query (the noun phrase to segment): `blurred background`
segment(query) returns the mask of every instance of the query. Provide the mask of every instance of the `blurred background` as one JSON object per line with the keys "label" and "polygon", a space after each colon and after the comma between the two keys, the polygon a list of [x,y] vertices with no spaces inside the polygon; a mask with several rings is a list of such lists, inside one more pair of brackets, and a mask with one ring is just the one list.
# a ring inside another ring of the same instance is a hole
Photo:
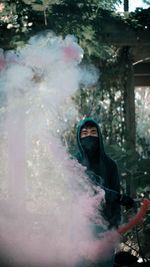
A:
{"label": "blurred background", "polygon": [[[75,128],[79,120],[85,117],[92,117],[97,120],[101,127],[105,142],[106,151],[117,163],[120,171],[122,191],[132,196],[136,201],[138,208],[143,197],[150,197],[150,0],[123,0],[78,0],[74,1],[70,0],[0,0],[0,68],[1,76],[5,65],[5,56],[7,52],[24,46],[30,37],[42,31],[51,30],[57,35],[64,37],[69,34],[73,35],[77,38],[79,45],[84,49],[84,57],[82,65],[90,64],[95,66],[98,70],[100,75],[97,83],[90,87],[81,85],[77,93],[72,97],[78,112],[75,122],[68,122],[68,127],[62,135],[62,141],[72,155],[76,152]],[[145,262],[150,258],[150,217],[149,212],[142,223],[130,233],[125,236],[120,248],[121,250],[130,252]],[[123,210],[124,221],[131,215],[129,211]],[[2,112],[3,104],[3,98],[0,92],[0,112]]]}

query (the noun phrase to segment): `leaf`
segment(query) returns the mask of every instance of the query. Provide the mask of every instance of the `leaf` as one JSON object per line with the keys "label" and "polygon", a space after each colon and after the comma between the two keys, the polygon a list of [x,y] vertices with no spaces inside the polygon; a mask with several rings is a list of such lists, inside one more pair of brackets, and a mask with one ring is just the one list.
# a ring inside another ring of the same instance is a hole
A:
{"label": "leaf", "polygon": [[33,0],[23,0],[24,3],[28,5],[32,5],[32,3],[36,2]]}
{"label": "leaf", "polygon": [[33,10],[38,11],[42,11],[40,12],[44,11],[44,7],[45,8],[43,4],[42,5],[38,4],[33,4],[32,6]]}

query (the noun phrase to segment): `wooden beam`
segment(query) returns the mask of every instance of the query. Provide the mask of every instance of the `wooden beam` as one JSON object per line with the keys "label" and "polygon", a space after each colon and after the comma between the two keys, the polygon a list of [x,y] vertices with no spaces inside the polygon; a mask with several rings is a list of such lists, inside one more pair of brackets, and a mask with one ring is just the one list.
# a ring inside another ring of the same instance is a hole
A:
{"label": "wooden beam", "polygon": [[133,66],[134,71],[134,75],[137,76],[150,76],[150,62],[146,63],[140,63]]}
{"label": "wooden beam", "polygon": [[139,61],[144,60],[150,57],[150,45],[146,46],[148,45],[144,46],[145,45],[141,46],[140,45],[138,46],[133,47],[133,49],[134,63],[135,63]]}
{"label": "wooden beam", "polygon": [[150,87],[150,75],[148,76],[134,76],[134,86],[137,87]]}
{"label": "wooden beam", "polygon": [[113,31],[107,32],[103,31],[99,36],[99,40],[101,44],[115,45],[118,46],[150,46],[150,32],[149,30],[145,31],[136,32],[128,28],[127,28],[122,31]]}
{"label": "wooden beam", "polygon": [[150,62],[142,62],[144,63],[139,63],[133,66],[134,74],[134,84],[135,86],[144,87],[150,87]]}

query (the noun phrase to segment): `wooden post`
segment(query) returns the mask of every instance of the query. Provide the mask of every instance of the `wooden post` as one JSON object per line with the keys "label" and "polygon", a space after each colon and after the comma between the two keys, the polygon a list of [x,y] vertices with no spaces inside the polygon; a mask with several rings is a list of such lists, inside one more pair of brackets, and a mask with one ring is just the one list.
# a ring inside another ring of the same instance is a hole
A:
{"label": "wooden post", "polygon": [[132,64],[132,60],[130,59],[131,53],[130,48],[127,47],[125,52],[128,59],[125,64],[126,64],[125,78],[124,83],[124,109],[125,119],[126,137],[125,135],[127,149],[129,149],[135,152],[136,140],[136,132],[135,113],[135,101],[134,82],[134,73]]}
{"label": "wooden post", "polygon": [[[126,66],[124,81],[124,105],[125,125],[125,134],[126,146],[127,150],[131,150],[135,155],[136,151],[136,131],[135,112],[135,100],[134,81],[134,72],[132,62],[132,51],[130,47],[126,47],[125,46],[124,51],[126,58],[125,62]],[[130,173],[126,182],[126,186],[128,190],[128,192],[132,197],[136,197],[136,187],[134,182],[134,178],[131,173]]]}

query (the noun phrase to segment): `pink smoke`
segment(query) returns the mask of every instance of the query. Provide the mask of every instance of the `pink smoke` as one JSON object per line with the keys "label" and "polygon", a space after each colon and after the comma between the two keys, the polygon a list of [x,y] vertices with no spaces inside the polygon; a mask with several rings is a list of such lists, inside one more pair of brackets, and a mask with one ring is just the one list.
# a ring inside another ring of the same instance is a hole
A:
{"label": "pink smoke", "polygon": [[4,69],[6,64],[5,63],[4,55],[1,53],[0,56],[0,71]]}
{"label": "pink smoke", "polygon": [[[100,261],[102,262],[112,256],[115,247],[117,247],[120,237],[117,231],[112,231],[101,233],[94,238],[91,232],[91,226],[94,226],[93,222],[89,223],[89,231],[87,231],[87,225],[83,230],[82,226],[74,229],[74,223],[73,221],[71,232],[70,229],[64,231],[63,219],[60,226],[56,218],[51,215],[35,214],[31,214],[22,210],[18,210],[16,214],[12,211],[9,203],[9,210],[7,209],[7,215],[10,217],[2,218],[0,224],[1,235],[0,236],[1,240],[0,244],[11,260],[13,264],[17,264],[19,266],[25,266],[22,264],[28,264],[32,266],[62,266],[74,266],[82,260],[80,259],[85,259],[90,262]],[[55,223],[58,227],[59,236],[56,232],[54,225]],[[76,220],[81,220],[80,214],[79,210],[78,212]],[[68,218],[70,227],[73,219],[73,218]],[[80,233],[80,237],[78,236],[77,229]]]}
{"label": "pink smoke", "polygon": [[12,64],[18,63],[18,61],[17,56],[14,51],[6,51],[4,52],[1,48],[0,51],[0,71],[4,70],[5,68],[10,66]]}
{"label": "pink smoke", "polygon": [[[82,59],[83,52],[79,45],[70,37],[62,39],[51,34],[47,36],[41,35],[33,37],[25,47],[16,52],[7,53],[6,59],[7,65],[0,80],[3,85],[1,90],[5,96],[0,123],[1,130],[0,135],[1,139],[0,172],[1,185],[0,202],[0,246],[10,261],[20,267],[28,265],[57,267],[59,266],[72,267],[79,263],[84,258],[90,261],[108,258],[118,241],[118,236],[116,232],[107,233],[107,226],[100,213],[104,199],[104,191],[98,187],[94,188],[85,173],[85,169],[75,160],[70,158],[66,149],[59,140],[66,126],[67,109],[66,100],[72,106],[71,98],[79,87],[80,83],[91,84],[96,82],[97,75],[92,75],[84,67],[83,71],[79,65]],[[94,231],[95,227],[101,228],[104,233],[95,235]],[[68,113],[74,123],[76,120],[76,114]],[[4,59],[1,64],[4,69]]]}
{"label": "pink smoke", "polygon": [[66,46],[65,48],[64,46],[63,52],[64,56],[64,60],[66,63],[72,61],[79,61],[80,59],[80,55],[78,50],[77,49],[77,48],[70,46]]}

